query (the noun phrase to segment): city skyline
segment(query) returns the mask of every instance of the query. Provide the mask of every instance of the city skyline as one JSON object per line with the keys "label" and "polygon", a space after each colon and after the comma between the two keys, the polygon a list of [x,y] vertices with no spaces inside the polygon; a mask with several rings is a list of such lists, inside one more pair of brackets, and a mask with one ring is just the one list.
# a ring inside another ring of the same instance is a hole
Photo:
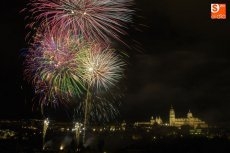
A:
{"label": "city skyline", "polygon": [[[122,106],[120,110],[121,114],[119,118],[131,121],[138,120],[143,120],[153,115],[167,114],[169,108],[172,104],[180,117],[189,110],[207,122],[217,122],[229,125],[230,114],[228,110],[230,106],[230,52],[229,37],[230,31],[228,27],[230,23],[228,17],[229,11],[226,20],[211,20],[210,15],[210,1],[193,1],[181,3],[179,0],[172,2],[168,0],[164,0],[160,2],[144,0],[140,1],[136,1],[136,6],[138,9],[134,18],[134,25],[130,25],[129,32],[131,38],[138,41],[142,47],[140,53],[134,49],[129,50],[130,59],[128,68],[124,85],[126,88]],[[1,12],[1,49],[2,53],[1,62],[1,99],[2,105],[0,111],[0,118],[7,118],[42,117],[39,111],[32,111],[32,92],[30,87],[25,84],[22,78],[22,69],[20,51],[24,48],[28,47],[24,39],[26,32],[25,28],[26,22],[23,15],[20,11],[25,5],[27,1],[13,2],[4,0]],[[59,110],[52,110],[54,115],[60,114],[68,116],[64,109]],[[139,45],[131,44],[131,47]]]}

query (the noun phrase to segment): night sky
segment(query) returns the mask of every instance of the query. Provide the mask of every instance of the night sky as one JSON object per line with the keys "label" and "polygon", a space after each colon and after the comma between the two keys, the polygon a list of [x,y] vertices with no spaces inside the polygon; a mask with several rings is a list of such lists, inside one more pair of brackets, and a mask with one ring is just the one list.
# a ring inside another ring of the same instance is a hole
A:
{"label": "night sky", "polygon": [[[190,109],[194,116],[201,118],[209,123],[216,123],[229,125],[230,117],[230,20],[229,8],[226,20],[211,20],[210,15],[210,1],[206,0],[188,0],[184,1],[178,0],[136,0],[136,8],[138,8],[134,17],[134,24],[130,26],[129,33],[131,38],[141,45],[131,44],[129,46],[139,46],[139,48],[129,49],[130,61],[127,72],[126,85],[127,89],[121,111],[121,118],[128,121],[147,120],[152,116],[161,116],[164,122],[168,120],[169,109],[172,105],[175,109],[177,117],[185,117],[189,109]],[[18,12],[25,6],[25,0],[13,1],[3,0],[1,3],[1,20],[0,24],[1,52],[1,75],[0,98],[1,102],[0,113],[0,118],[8,118],[15,119],[36,117],[40,117],[38,112],[31,112],[30,93],[22,81],[22,67],[20,57],[20,50],[27,47],[25,40],[25,25],[28,23],[24,20],[24,16]]]}

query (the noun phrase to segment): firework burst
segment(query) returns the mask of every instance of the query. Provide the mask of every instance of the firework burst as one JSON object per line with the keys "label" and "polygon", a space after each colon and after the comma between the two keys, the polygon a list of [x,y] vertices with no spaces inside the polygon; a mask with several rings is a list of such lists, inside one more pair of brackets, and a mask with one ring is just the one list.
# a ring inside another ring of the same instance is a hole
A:
{"label": "firework burst", "polygon": [[36,95],[40,96],[40,103],[43,105],[50,103],[55,105],[60,103],[60,101],[70,101],[72,97],[81,97],[87,87],[91,90],[94,90],[94,92],[109,91],[110,87],[116,87],[116,85],[124,75],[123,73],[126,63],[122,60],[121,56],[116,53],[114,49],[109,49],[109,46],[105,47],[96,43],[88,43],[81,39],[76,39],[73,37],[67,37],[61,38],[49,33],[40,38],[40,36],[36,38],[36,43],[32,44],[25,57],[25,61],[24,63],[25,67],[24,71],[26,79],[34,85]]}
{"label": "firework burst", "polygon": [[122,59],[121,55],[116,54],[115,50],[108,47],[100,47],[102,46],[96,44],[88,46],[86,48],[79,50],[81,51],[77,54],[82,58],[79,58],[79,70],[82,74],[83,78],[82,76],[83,81],[87,84],[88,88],[94,88],[98,91],[102,90],[109,91],[110,87],[115,87],[120,80],[124,75],[124,68],[126,64]]}
{"label": "firework burst", "polygon": [[[124,68],[126,64],[118,54],[116,54],[115,50],[108,47],[104,47],[100,45],[96,44],[90,44],[79,51],[78,56],[80,56],[79,61],[79,70],[82,74],[82,78],[87,88],[85,102],[77,107],[77,109],[83,110],[84,114],[84,127],[86,130],[89,118],[95,115],[96,118],[100,120],[103,119],[108,119],[110,115],[116,114],[117,112],[113,104],[105,99],[98,96],[98,93],[104,92],[108,93],[112,87],[116,87],[118,82],[120,81],[123,76]],[[83,136],[83,144],[85,141],[85,130]],[[98,98],[99,100],[94,100]]]}
{"label": "firework burst", "polygon": [[48,34],[47,34],[40,41],[33,44],[28,51],[25,57],[25,61],[24,63],[25,67],[24,71],[26,79],[34,85],[36,94],[39,95],[41,104],[43,105],[51,103],[56,105],[60,103],[57,101],[69,101],[68,97],[69,98],[77,96],[80,97],[84,89],[84,86],[81,81],[77,67],[78,67],[77,56],[79,48],[78,47],[79,42],[75,39],[71,39],[67,37],[65,38],[61,38]]}
{"label": "firework burst", "polygon": [[51,27],[51,31],[58,34],[63,35],[70,33],[74,35],[83,37],[88,40],[101,40],[109,42],[109,37],[111,37],[121,41],[119,34],[126,34],[125,30],[127,23],[132,22],[131,17],[134,11],[129,7],[133,5],[133,0],[31,0],[28,7],[31,14],[31,17],[34,21],[29,24],[29,27],[33,27],[38,24],[45,28],[48,26]]}

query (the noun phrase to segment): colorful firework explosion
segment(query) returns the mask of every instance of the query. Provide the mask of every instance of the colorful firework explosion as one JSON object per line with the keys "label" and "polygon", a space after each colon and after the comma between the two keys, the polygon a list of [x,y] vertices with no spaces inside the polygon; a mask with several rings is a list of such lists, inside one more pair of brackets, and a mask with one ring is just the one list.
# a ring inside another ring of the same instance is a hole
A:
{"label": "colorful firework explosion", "polygon": [[40,99],[40,103],[43,105],[51,103],[55,105],[61,103],[58,101],[69,101],[73,97],[80,97],[88,87],[91,90],[95,89],[94,93],[101,91],[109,91],[110,87],[115,87],[120,80],[123,76],[124,68],[126,64],[122,60],[121,56],[116,53],[114,49],[109,49],[109,47],[104,47],[96,43],[88,43],[81,39],[77,39],[73,37],[69,37],[61,38],[48,33],[44,35],[39,42],[38,36],[36,43],[32,44],[25,57],[25,61],[24,63],[25,67],[24,71],[26,79],[34,85],[36,95],[39,95]]}
{"label": "colorful firework explosion", "polygon": [[[82,78],[84,83],[87,88],[85,101],[84,103],[80,103],[76,109],[79,113],[84,112],[84,126],[86,127],[88,123],[87,123],[89,119],[107,120],[111,119],[112,116],[116,116],[118,112],[115,106],[116,103],[112,102],[113,97],[111,93],[110,102],[105,97],[104,99],[105,93],[110,94],[110,90],[118,86],[118,82],[120,81],[124,74],[124,68],[126,64],[121,56],[116,53],[114,49],[110,49],[109,46],[105,47],[95,43],[91,44],[88,44],[85,48],[80,50],[78,54],[81,58],[79,58],[79,70],[82,74]],[[86,138],[84,136],[83,140]]]}
{"label": "colorful firework explosion", "polygon": [[127,64],[123,61],[121,56],[115,53],[115,50],[108,47],[102,47],[99,45],[92,44],[94,45],[87,46],[85,49],[81,49],[79,53],[78,52],[79,60],[79,70],[82,74],[83,78],[82,76],[83,81],[87,84],[88,88],[96,88],[96,90],[101,90],[106,89],[104,90],[108,91],[110,87],[116,86],[117,84],[124,75],[124,68]]}
{"label": "colorful firework explosion", "polygon": [[114,38],[121,41],[119,34],[126,34],[125,30],[127,26],[127,23],[131,23],[132,21],[131,17],[133,13],[131,7],[133,4],[133,0],[32,0],[28,5],[28,10],[30,13],[33,20],[29,25],[29,27],[33,27],[39,25],[44,28],[48,26],[51,27],[51,31],[54,33],[59,33],[59,35],[72,34],[76,36],[80,36],[87,40],[97,40],[106,42],[110,42],[109,38]]}
{"label": "colorful firework explosion", "polygon": [[35,89],[35,93],[41,97],[40,101],[42,105],[49,104],[47,103],[58,104],[58,100],[64,101],[68,101],[68,97],[80,96],[83,92],[84,86],[80,78],[79,73],[77,67],[78,67],[77,56],[79,48],[78,47],[79,41],[75,39],[71,39],[67,37],[65,38],[61,38],[48,34],[46,34],[43,39],[33,44],[28,51],[25,57],[25,61],[24,63],[25,67],[24,71],[26,79],[34,85]]}

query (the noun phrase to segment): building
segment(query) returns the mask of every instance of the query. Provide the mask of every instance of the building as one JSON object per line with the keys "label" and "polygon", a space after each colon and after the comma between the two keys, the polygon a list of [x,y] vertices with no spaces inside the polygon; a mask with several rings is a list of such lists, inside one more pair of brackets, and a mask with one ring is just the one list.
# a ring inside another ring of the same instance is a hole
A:
{"label": "building", "polygon": [[163,123],[162,119],[160,118],[162,117],[157,117],[154,119],[153,115],[150,119],[150,121],[144,122],[136,122],[135,121],[134,126],[150,126],[158,124],[156,125],[162,125]]}
{"label": "building", "polygon": [[208,126],[205,122],[198,118],[193,117],[193,115],[190,111],[189,109],[189,112],[187,114],[187,118],[176,118],[175,112],[173,108],[174,107],[171,107],[169,113],[169,124],[170,126],[174,126],[179,128],[184,125],[188,125],[194,128],[198,128],[196,127],[203,128],[207,128]]}
{"label": "building", "polygon": [[171,107],[169,113],[169,124],[167,123],[163,123],[161,117],[157,117],[155,118],[152,116],[149,121],[143,122],[135,122],[134,125],[136,127],[150,127],[154,125],[171,126],[179,128],[181,128],[181,126],[188,125],[193,128],[195,129],[200,128],[207,128],[208,126],[205,122],[198,118],[192,116],[194,115],[189,111],[186,118],[176,118],[175,112],[173,108],[174,107]]}

